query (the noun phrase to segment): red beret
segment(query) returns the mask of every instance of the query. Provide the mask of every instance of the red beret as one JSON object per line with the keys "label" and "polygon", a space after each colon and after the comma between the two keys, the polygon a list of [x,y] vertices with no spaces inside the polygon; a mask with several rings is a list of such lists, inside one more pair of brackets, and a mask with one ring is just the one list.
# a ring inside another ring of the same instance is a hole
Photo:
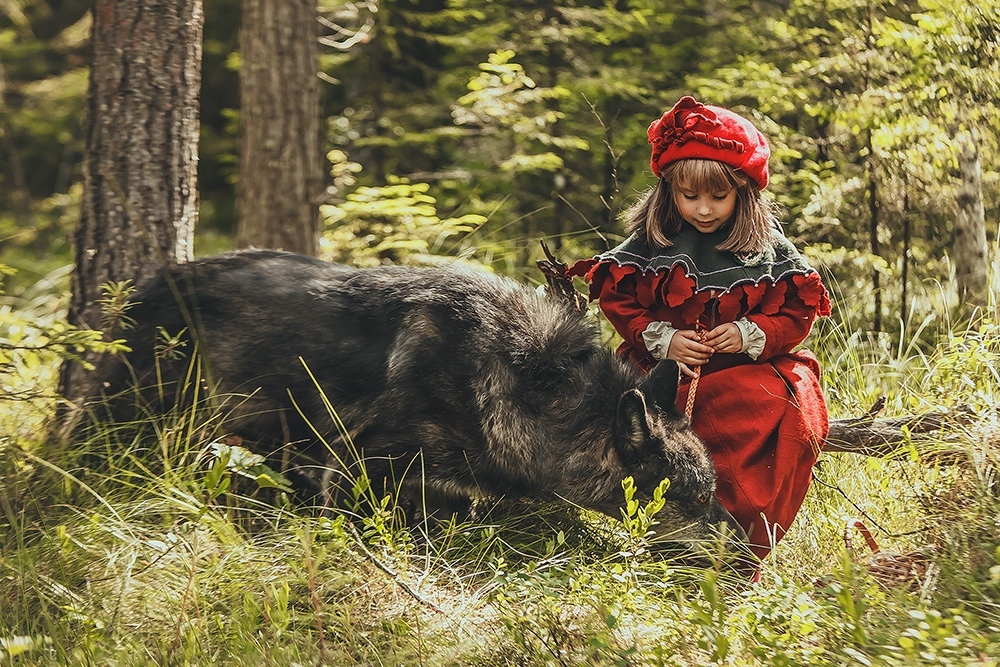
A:
{"label": "red beret", "polygon": [[763,190],[768,185],[768,160],[771,152],[765,138],[750,121],[731,111],[721,107],[703,105],[690,96],[685,96],[678,101],[675,106],[650,124],[647,135],[652,146],[651,169],[658,178],[668,163],[687,158],[709,159],[722,162],[742,171],[755,181],[759,189]]}

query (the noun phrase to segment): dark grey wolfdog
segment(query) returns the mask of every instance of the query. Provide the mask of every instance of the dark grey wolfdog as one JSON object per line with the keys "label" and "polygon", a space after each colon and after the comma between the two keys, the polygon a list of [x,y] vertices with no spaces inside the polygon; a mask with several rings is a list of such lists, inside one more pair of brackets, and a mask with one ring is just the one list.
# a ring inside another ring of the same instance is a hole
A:
{"label": "dark grey wolfdog", "polygon": [[460,267],[356,269],[277,251],[243,251],[207,258],[166,269],[135,293],[129,313],[136,326],[121,332],[132,352],[109,361],[101,371],[114,419],[135,418],[137,408],[159,412],[173,407],[174,386],[184,383],[191,361],[163,354],[162,337],[182,333],[189,352],[196,349],[223,409],[225,429],[267,456],[282,450],[291,475],[329,501],[364,469],[372,485],[381,492],[396,491],[443,511],[461,510],[476,496],[559,499],[619,518],[623,499],[622,480],[632,476],[638,500],[648,499],[664,477],[670,480],[659,528],[666,539],[685,541],[710,538],[722,522],[742,537],[742,531],[715,497],[715,472],[707,451],[675,408],[677,366],[663,363],[646,379],[600,344],[596,329],[565,304],[486,271]]}

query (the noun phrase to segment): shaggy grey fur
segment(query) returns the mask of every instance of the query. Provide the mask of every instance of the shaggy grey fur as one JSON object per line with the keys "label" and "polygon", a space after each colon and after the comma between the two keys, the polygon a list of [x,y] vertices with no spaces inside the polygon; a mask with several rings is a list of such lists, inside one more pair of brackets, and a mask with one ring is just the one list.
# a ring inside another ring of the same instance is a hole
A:
{"label": "shaggy grey fur", "polygon": [[[389,267],[360,270],[275,251],[244,251],[191,262],[164,271],[136,294],[129,314],[138,325],[121,333],[133,351],[102,370],[117,420],[135,417],[137,405],[159,412],[173,407],[176,386],[183,384],[191,359],[168,360],[155,349],[160,327],[171,335],[186,329],[188,355],[196,348],[225,414],[225,427],[266,455],[282,452],[291,474],[325,498],[350,485],[362,463],[376,491],[396,489],[451,511],[478,496],[557,498],[619,518],[623,502],[622,479],[633,476],[640,499],[647,499],[663,477],[671,479],[660,530],[685,539],[707,538],[719,522],[736,525],[715,498],[715,472],[708,452],[675,409],[677,366],[663,363],[647,379],[601,346],[595,328],[567,307],[510,280],[478,270],[456,266],[424,269]],[[131,384],[139,387],[139,399],[125,391]],[[337,428],[337,417],[345,424],[349,439]]]}

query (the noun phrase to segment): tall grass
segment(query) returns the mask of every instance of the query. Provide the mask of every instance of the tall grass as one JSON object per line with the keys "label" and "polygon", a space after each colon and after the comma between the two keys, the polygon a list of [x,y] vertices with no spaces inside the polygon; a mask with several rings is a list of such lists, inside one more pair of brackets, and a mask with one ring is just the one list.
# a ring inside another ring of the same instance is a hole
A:
{"label": "tall grass", "polygon": [[[767,561],[761,582],[751,585],[719,567],[697,568],[643,554],[634,518],[618,522],[563,506],[493,501],[478,504],[476,520],[426,529],[401,527],[393,507],[377,505],[358,515],[322,515],[293,507],[280,491],[263,489],[220,443],[209,415],[186,413],[159,420],[141,436],[133,430],[99,430],[91,440],[57,448],[43,437],[52,401],[0,403],[0,664],[159,665],[745,665],[995,665],[1000,651],[1000,442],[996,420],[1000,334],[995,318],[974,327],[942,314],[923,313],[900,340],[861,334],[848,295],[839,295],[839,317],[818,327],[809,344],[823,360],[825,388],[834,417],[858,416],[885,395],[887,416],[968,406],[973,413],[941,434],[918,436],[893,460],[824,453],[800,517]],[[908,586],[886,586],[870,574],[866,547],[848,553],[843,532],[850,517],[866,522],[884,551],[930,553],[931,565]],[[20,377],[48,395],[55,375],[45,359]],[[958,458],[926,455],[936,449],[963,452]]]}

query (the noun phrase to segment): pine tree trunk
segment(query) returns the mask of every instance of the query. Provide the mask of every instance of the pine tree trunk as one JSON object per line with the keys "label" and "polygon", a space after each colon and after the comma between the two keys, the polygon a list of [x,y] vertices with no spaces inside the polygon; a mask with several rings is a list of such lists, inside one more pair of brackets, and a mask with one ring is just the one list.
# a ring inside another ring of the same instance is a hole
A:
{"label": "pine tree trunk", "polygon": [[[101,286],[108,281],[132,280],[136,285],[154,274],[163,264],[191,260],[194,228],[198,213],[197,180],[197,154],[199,131],[198,99],[201,80],[202,0],[95,0],[93,11],[93,59],[89,83],[87,144],[84,159],[84,190],[81,217],[75,232],[75,262],[68,322],[79,327],[96,329],[101,327]],[[92,394],[92,378],[81,365],[67,362],[61,370],[60,393],[73,404]]]}
{"label": "pine tree trunk", "polygon": [[240,78],[240,155],[236,213],[236,246],[280,249],[314,256],[318,253],[319,227],[318,208],[322,191],[322,158],[320,149],[317,8],[315,0],[244,0],[240,37],[241,63]]}
{"label": "pine tree trunk", "polygon": [[987,246],[982,185],[982,171],[976,138],[973,134],[962,133],[956,139],[959,144],[959,157],[960,183],[957,195],[957,213],[954,225],[953,257],[960,300],[971,306],[985,306],[988,280]]}

